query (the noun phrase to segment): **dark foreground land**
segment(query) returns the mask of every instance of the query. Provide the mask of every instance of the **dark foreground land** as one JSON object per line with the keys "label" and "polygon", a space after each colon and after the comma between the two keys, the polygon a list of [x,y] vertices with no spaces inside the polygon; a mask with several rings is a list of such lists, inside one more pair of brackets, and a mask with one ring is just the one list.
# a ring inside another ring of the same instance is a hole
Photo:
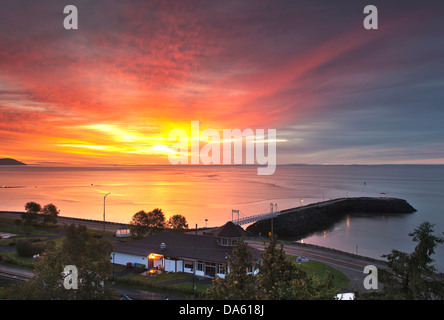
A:
{"label": "dark foreground land", "polygon": [[[408,214],[416,211],[406,200],[394,198],[382,198],[361,197],[357,198],[350,198],[338,199],[314,204],[302,207],[291,209],[281,211],[279,215],[273,218],[273,226],[274,232],[279,238],[286,239],[298,240],[316,232],[322,231],[328,229],[348,215],[371,215]],[[259,221],[254,223],[247,228],[247,232],[256,235],[266,236],[270,231],[271,219]]]}
{"label": "dark foreground land", "polygon": [[[281,238],[297,238],[327,228],[347,215],[367,214],[371,215],[392,214],[406,214],[416,211],[413,207],[408,204],[405,200],[389,198],[351,198],[349,199],[338,199],[309,205],[302,207],[281,211],[281,214],[273,219],[274,231]],[[342,289],[346,287],[362,290],[362,285],[365,275],[362,270],[368,263],[385,269],[385,262],[358,256],[316,247],[306,247],[293,242],[285,244],[285,250],[289,255],[301,256],[324,263],[342,272],[350,281],[349,286],[345,285]],[[104,227],[103,221],[99,221],[62,217],[58,217],[58,224],[68,224],[72,223],[85,225],[89,228],[101,232]],[[257,235],[260,231],[264,237],[270,231],[270,219],[254,223],[246,230]],[[105,228],[110,239],[120,224],[106,221]],[[21,212],[0,212],[2,218],[17,219],[21,216]],[[248,243],[262,251],[264,246],[263,241],[255,241],[249,238]],[[184,279],[180,281],[189,281],[179,284],[188,287],[194,286],[194,280]],[[147,292],[142,292],[141,299],[145,299]],[[141,294],[132,292],[127,294],[134,296]],[[122,289],[119,294],[124,296],[126,291]],[[59,229],[55,228],[54,233],[58,236]],[[2,246],[6,249],[14,249],[9,246]],[[164,295],[148,298],[156,299]],[[15,228],[11,219],[11,228]],[[116,268],[116,277],[118,273]]]}

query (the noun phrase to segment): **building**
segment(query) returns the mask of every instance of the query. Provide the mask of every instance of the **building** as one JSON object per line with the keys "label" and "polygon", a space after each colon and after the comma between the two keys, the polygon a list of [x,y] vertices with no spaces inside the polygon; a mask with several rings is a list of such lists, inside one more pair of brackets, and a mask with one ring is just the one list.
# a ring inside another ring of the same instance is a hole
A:
{"label": "building", "polygon": [[129,237],[130,235],[130,230],[129,226],[120,226],[116,231],[116,237],[121,238]]}
{"label": "building", "polygon": [[[124,265],[130,264],[142,264],[149,270],[162,270],[166,272],[179,272],[192,273],[198,276],[208,277],[213,278],[217,276],[224,278],[225,274],[229,272],[228,267],[228,258],[232,253],[233,248],[238,245],[245,232],[240,226],[236,226],[231,221],[224,225],[224,226],[202,235],[173,232],[161,232],[146,238],[125,243],[116,243],[112,258],[113,263]],[[249,247],[253,261],[259,261],[260,255],[259,250]],[[250,272],[257,273],[259,270],[250,270]]]}

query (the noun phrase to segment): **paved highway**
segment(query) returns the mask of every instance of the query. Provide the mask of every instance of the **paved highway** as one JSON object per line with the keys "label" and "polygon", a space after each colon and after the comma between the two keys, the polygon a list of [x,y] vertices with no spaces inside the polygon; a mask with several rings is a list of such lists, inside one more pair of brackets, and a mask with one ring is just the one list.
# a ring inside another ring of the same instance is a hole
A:
{"label": "paved highway", "polygon": [[[365,290],[363,284],[364,280],[367,275],[363,273],[364,267],[368,265],[373,265],[379,269],[386,268],[385,264],[362,258],[355,256],[351,256],[338,252],[330,251],[326,249],[314,247],[308,247],[296,244],[284,244],[284,251],[288,254],[304,257],[327,264],[343,272],[350,280],[351,287],[360,291]],[[264,250],[264,243],[261,241],[247,240],[249,245],[260,250]],[[377,288],[381,288],[379,284]]]}

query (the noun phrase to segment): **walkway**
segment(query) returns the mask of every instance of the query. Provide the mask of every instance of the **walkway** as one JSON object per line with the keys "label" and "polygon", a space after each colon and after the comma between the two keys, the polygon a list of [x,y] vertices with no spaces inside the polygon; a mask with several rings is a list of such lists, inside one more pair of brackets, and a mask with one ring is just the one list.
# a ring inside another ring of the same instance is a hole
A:
{"label": "walkway", "polygon": [[[344,201],[347,199],[345,198],[341,198],[337,199],[329,200],[322,202],[316,203],[298,207],[279,211],[273,211],[272,206],[270,212],[253,215],[240,218],[231,220],[235,225],[241,225],[248,224],[263,220],[274,218],[281,214],[288,213],[299,212],[297,211],[308,209],[312,207],[321,207],[332,204]],[[237,212],[239,210],[232,210]]]}

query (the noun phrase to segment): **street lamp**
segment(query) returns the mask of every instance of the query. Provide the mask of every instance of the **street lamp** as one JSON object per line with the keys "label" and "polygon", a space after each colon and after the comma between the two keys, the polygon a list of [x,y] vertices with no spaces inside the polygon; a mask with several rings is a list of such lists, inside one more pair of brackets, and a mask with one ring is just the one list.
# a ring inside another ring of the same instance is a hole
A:
{"label": "street lamp", "polygon": [[112,266],[112,282],[114,285],[115,281],[114,269],[115,261],[115,252],[113,252],[112,255],[112,261],[113,259]]}
{"label": "street lamp", "polygon": [[103,232],[105,232],[105,204],[106,196],[112,193],[107,193],[107,195],[106,193],[104,197],[103,212]]}

